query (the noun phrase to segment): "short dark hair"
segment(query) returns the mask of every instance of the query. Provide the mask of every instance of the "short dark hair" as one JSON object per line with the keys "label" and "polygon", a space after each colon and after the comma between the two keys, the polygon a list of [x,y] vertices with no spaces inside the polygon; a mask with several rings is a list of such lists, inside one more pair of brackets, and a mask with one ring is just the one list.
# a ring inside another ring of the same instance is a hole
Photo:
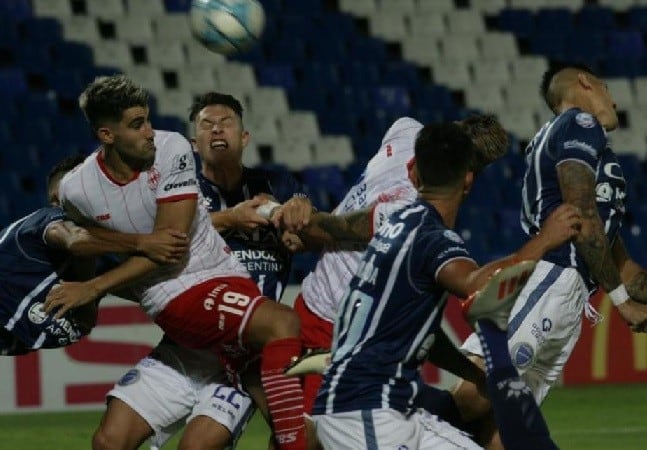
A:
{"label": "short dark hair", "polygon": [[149,98],[148,93],[139,85],[134,82],[124,75],[120,75],[104,76],[95,78],[93,82],[89,84],[79,97],[79,104],[93,131],[96,132],[102,122],[107,120],[118,122],[121,118],[124,110],[136,106],[147,107]]}
{"label": "short dark hair", "polygon": [[585,72],[594,76],[597,76],[593,70],[585,64],[566,62],[554,62],[544,74],[543,74],[540,85],[540,93],[546,104],[553,112],[561,101],[561,94],[550,89],[551,83],[555,75],[565,69],[574,69]]}
{"label": "short dark hair", "polygon": [[200,96],[194,101],[189,110],[189,120],[193,122],[201,110],[208,106],[215,105],[222,105],[231,108],[239,117],[242,121],[243,113],[243,108],[239,100],[231,95],[217,92],[209,92]]}
{"label": "short dark hair", "polygon": [[439,124],[429,124],[422,128],[418,134],[415,143],[415,157],[418,174],[423,185],[431,187],[443,187],[455,185],[472,168],[475,149],[473,142],[460,125],[455,123],[443,123]]}
{"label": "short dark hair", "polygon": [[82,154],[76,154],[65,158],[56,164],[49,172],[47,176],[46,181],[48,188],[56,177],[65,175],[68,172],[80,164],[85,160],[86,156]]}

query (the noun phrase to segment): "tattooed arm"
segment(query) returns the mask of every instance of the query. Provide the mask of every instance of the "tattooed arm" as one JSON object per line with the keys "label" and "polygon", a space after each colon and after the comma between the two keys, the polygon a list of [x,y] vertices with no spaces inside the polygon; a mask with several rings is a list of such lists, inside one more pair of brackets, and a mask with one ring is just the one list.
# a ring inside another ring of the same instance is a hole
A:
{"label": "tattooed arm", "polygon": [[315,213],[306,227],[297,232],[298,237],[302,240],[307,249],[320,248],[324,246],[339,246],[363,244],[367,244],[370,240],[372,236],[372,213],[370,208],[357,211],[342,215],[333,215],[329,213],[319,212]]}
{"label": "tattooed arm", "polygon": [[629,255],[621,238],[618,235],[612,247],[613,257],[618,268],[623,282],[626,286],[628,292],[631,297],[637,301],[643,303],[647,303],[647,271],[634,261]]}
{"label": "tattooed arm", "polygon": [[[590,272],[601,287],[608,293],[622,284],[622,279],[611,248],[605,233],[603,223],[597,210],[595,188],[596,183],[594,173],[584,164],[570,159],[561,163],[557,168],[561,192],[564,201],[580,208],[582,219],[581,231],[574,242],[579,255],[584,259]],[[638,326],[642,327],[647,321],[647,308],[628,297],[624,303],[617,305],[618,310],[624,319],[632,328]]]}

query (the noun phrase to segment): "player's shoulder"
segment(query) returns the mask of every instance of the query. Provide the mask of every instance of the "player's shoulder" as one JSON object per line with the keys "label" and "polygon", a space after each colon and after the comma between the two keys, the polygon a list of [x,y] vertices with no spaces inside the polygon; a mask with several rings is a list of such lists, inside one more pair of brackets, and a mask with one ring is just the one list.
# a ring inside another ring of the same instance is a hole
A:
{"label": "player's shoulder", "polygon": [[413,133],[417,133],[423,126],[419,121],[410,117],[405,116],[397,119],[390,127],[387,131],[384,136],[383,141],[386,141],[403,133],[409,132]]}
{"label": "player's shoulder", "polygon": [[173,131],[165,130],[157,130],[156,128],[155,133],[154,142],[157,149],[169,147],[179,146],[185,150],[190,148],[190,144],[188,140],[181,133]]}
{"label": "player's shoulder", "polygon": [[595,116],[578,108],[570,108],[556,117],[554,126],[556,130],[568,130],[576,132],[587,132],[588,130],[597,131],[604,134],[603,128]]}

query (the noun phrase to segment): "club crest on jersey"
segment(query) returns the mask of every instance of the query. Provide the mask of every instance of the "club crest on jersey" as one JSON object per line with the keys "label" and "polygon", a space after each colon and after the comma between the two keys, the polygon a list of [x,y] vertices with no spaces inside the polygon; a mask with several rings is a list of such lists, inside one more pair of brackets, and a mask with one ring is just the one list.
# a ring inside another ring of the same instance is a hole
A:
{"label": "club crest on jersey", "polygon": [[583,128],[588,128],[586,129],[593,128],[595,125],[595,121],[594,117],[590,114],[589,113],[581,112],[576,115],[575,118],[576,123]]}
{"label": "club crest on jersey", "polygon": [[140,371],[137,369],[132,369],[122,376],[122,378],[118,381],[118,385],[123,386],[131,385],[132,384],[138,381],[140,377]]}
{"label": "club crest on jersey", "polygon": [[151,190],[156,190],[158,186],[161,176],[158,170],[153,166],[148,171],[148,185]]}
{"label": "club crest on jersey", "polygon": [[523,369],[527,367],[533,362],[534,358],[534,350],[531,345],[525,342],[516,343],[511,352],[513,362],[516,367],[520,369]]}
{"label": "club crest on jersey", "polygon": [[31,322],[35,324],[41,324],[47,319],[47,315],[44,311],[42,307],[44,303],[37,302],[30,307],[28,311],[28,317]]}

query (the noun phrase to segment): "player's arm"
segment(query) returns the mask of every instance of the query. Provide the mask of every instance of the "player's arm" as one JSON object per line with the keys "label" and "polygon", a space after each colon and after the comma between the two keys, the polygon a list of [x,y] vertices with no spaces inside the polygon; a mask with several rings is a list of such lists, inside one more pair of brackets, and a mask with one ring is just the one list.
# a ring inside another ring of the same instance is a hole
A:
{"label": "player's arm", "polygon": [[519,261],[541,259],[545,253],[563,244],[578,235],[581,222],[581,218],[578,208],[568,204],[563,204],[550,214],[544,223],[541,231],[514,253],[479,267],[473,260],[462,258],[453,260],[442,267],[437,276],[437,280],[450,292],[461,298],[466,298],[484,285],[492,274],[497,270]]}
{"label": "player's arm", "polygon": [[254,198],[241,202],[234,206],[225,210],[210,212],[211,221],[216,230],[221,231],[232,229],[254,230],[260,226],[264,226],[269,224],[269,220],[258,213],[257,208],[268,201],[264,196],[255,196]]}
{"label": "player's arm", "polygon": [[185,234],[170,230],[161,230],[148,234],[138,234],[122,233],[95,226],[81,227],[70,221],[61,221],[50,224],[45,233],[45,240],[47,244],[53,247],[66,250],[76,256],[96,256],[108,253],[139,253],[144,254],[161,263],[177,263],[185,253],[188,247],[188,240]]}
{"label": "player's arm", "polygon": [[632,299],[642,303],[647,303],[647,271],[634,261],[629,255],[620,236],[618,236],[612,246],[612,252],[615,263],[618,268],[622,281],[625,285],[628,292]]}
{"label": "player's arm", "polygon": [[365,209],[341,215],[334,215],[329,213],[319,212],[315,213],[311,218],[308,225],[295,233],[303,243],[306,249],[317,249],[326,246],[338,245],[357,243],[365,244],[369,242],[373,234],[372,208]]}
{"label": "player's arm", "polygon": [[[582,213],[581,231],[574,242],[579,255],[583,258],[590,272],[601,287],[608,293],[620,313],[630,326],[641,326],[647,319],[647,310],[632,300],[625,286],[604,229],[604,225],[598,213],[595,190],[596,180],[591,168],[582,162],[575,160],[567,160],[556,166],[563,200],[579,207]],[[626,271],[632,270],[627,267]]]}
{"label": "player's arm", "polygon": [[485,389],[485,373],[462,353],[451,340],[442,328],[439,328],[439,332],[435,333],[435,338],[433,344],[428,352],[427,359],[429,361],[438,367],[473,383],[481,388]]}

